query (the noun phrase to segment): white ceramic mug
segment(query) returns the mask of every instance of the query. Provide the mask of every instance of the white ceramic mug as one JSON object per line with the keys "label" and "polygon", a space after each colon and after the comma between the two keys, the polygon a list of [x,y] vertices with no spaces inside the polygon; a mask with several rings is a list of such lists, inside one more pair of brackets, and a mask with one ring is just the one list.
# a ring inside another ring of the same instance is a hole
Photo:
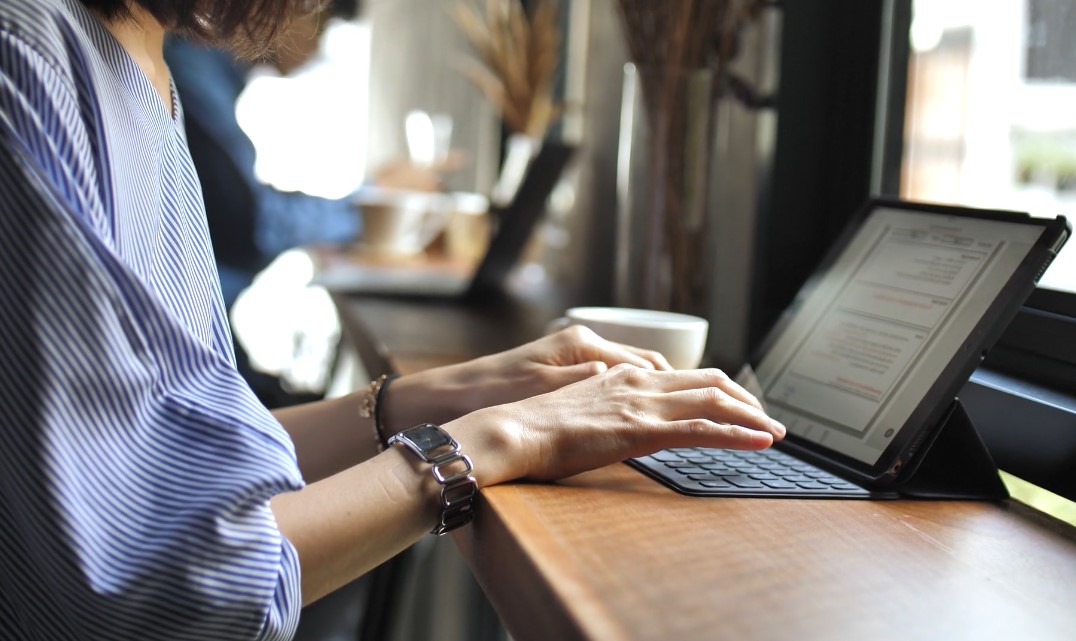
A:
{"label": "white ceramic mug", "polygon": [[549,327],[551,331],[572,325],[583,325],[607,340],[662,353],[675,369],[693,369],[700,365],[705,349],[709,321],[700,317],[673,312],[613,307],[576,307],[568,309],[563,317],[552,322]]}

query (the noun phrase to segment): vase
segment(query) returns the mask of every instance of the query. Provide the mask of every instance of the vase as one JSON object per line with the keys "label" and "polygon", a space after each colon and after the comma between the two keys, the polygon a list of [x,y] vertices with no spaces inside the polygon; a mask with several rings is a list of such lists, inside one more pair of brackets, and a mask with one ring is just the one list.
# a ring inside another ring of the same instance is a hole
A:
{"label": "vase", "polygon": [[694,69],[643,67],[630,64],[625,66],[618,154],[615,299],[616,305],[706,315],[706,289],[712,263],[706,251],[711,214],[709,205],[711,160],[713,143],[716,71],[708,68]]}

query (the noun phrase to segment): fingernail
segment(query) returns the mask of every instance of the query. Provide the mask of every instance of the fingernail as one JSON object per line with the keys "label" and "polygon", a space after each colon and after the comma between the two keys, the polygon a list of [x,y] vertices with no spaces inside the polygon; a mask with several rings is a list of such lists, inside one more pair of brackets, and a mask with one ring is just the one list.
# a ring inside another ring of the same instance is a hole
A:
{"label": "fingernail", "polygon": [[769,419],[774,429],[774,433],[782,437],[786,435],[787,431],[786,427],[781,423],[773,419]]}

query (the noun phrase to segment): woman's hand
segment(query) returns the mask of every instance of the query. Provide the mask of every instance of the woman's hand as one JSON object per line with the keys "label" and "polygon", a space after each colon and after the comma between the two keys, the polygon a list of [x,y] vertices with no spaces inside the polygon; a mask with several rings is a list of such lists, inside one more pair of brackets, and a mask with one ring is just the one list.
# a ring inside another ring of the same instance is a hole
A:
{"label": "woman's hand", "polygon": [[666,448],[701,446],[740,449],[764,449],[785,435],[785,427],[765,414],[755,398],[718,369],[669,371],[622,365],[549,393],[482,410],[445,425],[464,446],[464,450],[473,459],[480,484],[487,485],[518,478],[542,480],[559,478]]}
{"label": "woman's hand", "polygon": [[573,326],[513,349],[460,364],[433,369],[404,377],[393,383],[386,397],[382,413],[383,424],[393,432],[424,422],[445,422],[481,408],[512,402],[548,392],[593,376],[619,364],[626,364],[649,370],[672,370],[662,354],[606,341],[587,328]]}

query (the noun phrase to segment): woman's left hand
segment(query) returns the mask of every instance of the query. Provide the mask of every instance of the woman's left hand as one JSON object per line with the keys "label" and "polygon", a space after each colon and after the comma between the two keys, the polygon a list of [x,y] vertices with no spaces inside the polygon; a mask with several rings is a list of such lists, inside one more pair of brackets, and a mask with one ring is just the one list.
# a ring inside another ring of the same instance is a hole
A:
{"label": "woman's left hand", "polygon": [[618,364],[628,364],[647,369],[672,370],[664,356],[656,352],[610,342],[584,327],[572,326],[516,348],[463,363],[429,370],[403,377],[394,382],[386,396],[381,416],[388,432],[395,432],[422,422],[446,422],[478,409],[516,401],[552,391],[603,372]]}

